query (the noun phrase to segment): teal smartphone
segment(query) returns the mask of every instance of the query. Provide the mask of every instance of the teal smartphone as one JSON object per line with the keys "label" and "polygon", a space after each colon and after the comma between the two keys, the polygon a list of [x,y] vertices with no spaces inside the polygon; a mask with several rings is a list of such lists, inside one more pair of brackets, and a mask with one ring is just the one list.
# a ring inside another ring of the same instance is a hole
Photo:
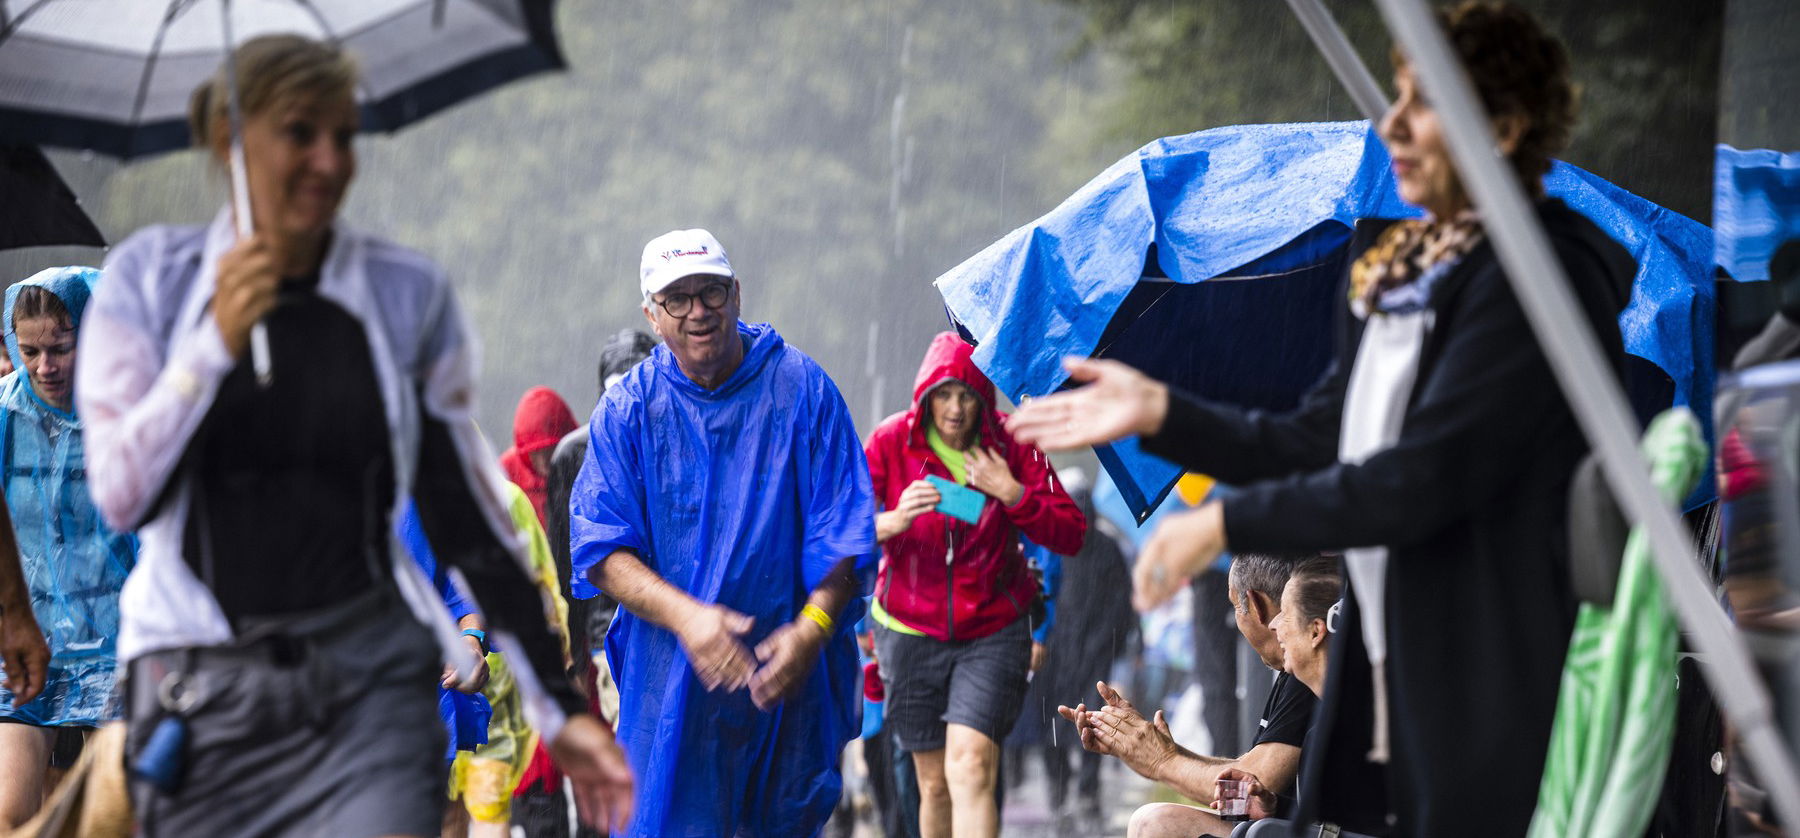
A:
{"label": "teal smartphone", "polygon": [[940,501],[934,510],[970,524],[978,523],[986,502],[986,496],[980,492],[961,485],[949,479],[933,475],[926,475],[925,479],[931,482],[940,495]]}

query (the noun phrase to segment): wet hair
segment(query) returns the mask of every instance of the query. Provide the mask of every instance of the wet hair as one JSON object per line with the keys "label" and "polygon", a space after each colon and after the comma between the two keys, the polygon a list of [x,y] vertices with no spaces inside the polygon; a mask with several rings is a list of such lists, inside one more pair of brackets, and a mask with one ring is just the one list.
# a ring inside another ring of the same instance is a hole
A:
{"label": "wet hair", "polygon": [[1235,553],[1229,571],[1229,585],[1239,591],[1241,595],[1252,591],[1262,593],[1278,605],[1284,588],[1294,570],[1306,557],[1293,555],[1254,553]]}
{"label": "wet hair", "polygon": [[[338,47],[294,34],[260,36],[240,44],[233,54],[243,116],[248,118],[297,100],[354,95],[359,73],[353,60]],[[188,118],[193,145],[210,149],[216,133],[228,122],[228,89],[223,66],[210,78],[198,86],[190,96]]]}
{"label": "wet hair", "polygon": [[[1440,25],[1469,76],[1490,118],[1518,115],[1527,123],[1509,162],[1528,187],[1539,183],[1539,177],[1548,171],[1551,159],[1567,147],[1578,110],[1577,91],[1570,77],[1570,61],[1564,45],[1527,11],[1512,3],[1490,0],[1469,0],[1453,7],[1439,9],[1436,14]],[[1408,63],[1397,47],[1390,56],[1397,69]]]}
{"label": "wet hair", "polygon": [[1304,560],[1294,568],[1287,583],[1295,592],[1295,603],[1303,624],[1309,625],[1313,620],[1325,620],[1331,608],[1342,596],[1343,583],[1342,579],[1341,560],[1335,557],[1319,556]]}
{"label": "wet hair", "polygon": [[54,293],[43,287],[35,285],[20,286],[14,302],[12,323],[15,330],[18,323],[25,320],[42,317],[51,317],[62,329],[74,329],[73,318],[61,298]]}

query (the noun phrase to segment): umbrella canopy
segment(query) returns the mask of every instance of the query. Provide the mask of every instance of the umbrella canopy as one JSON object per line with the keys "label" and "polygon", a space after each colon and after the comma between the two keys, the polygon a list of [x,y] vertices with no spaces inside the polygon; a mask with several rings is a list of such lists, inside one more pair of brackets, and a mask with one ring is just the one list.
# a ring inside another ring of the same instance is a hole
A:
{"label": "umbrella canopy", "polygon": [[[977,346],[975,362],[1013,400],[1055,391],[1066,378],[1059,361],[1065,354],[1116,358],[1208,398],[1269,410],[1291,409],[1332,360],[1332,319],[1349,235],[1356,219],[1417,217],[1398,197],[1385,149],[1364,121],[1354,122],[1235,126],[1158,140],[1114,164],[1051,212],[999,240],[936,280],[952,320]],[[1706,227],[1624,191],[1597,176],[1559,161],[1545,179],[1547,191],[1599,225],[1631,252],[1639,267],[1631,304],[1619,319],[1626,349],[1640,360],[1631,371],[1641,416],[1671,405],[1709,404],[1712,384],[1712,240]],[[1130,438],[1097,451],[1138,517],[1146,516],[1179,477],[1177,467],[1143,453]]]}
{"label": "umbrella canopy", "polygon": [[6,197],[0,204],[0,250],[28,247],[58,245],[105,246],[104,238],[93,222],[80,206],[79,201],[42,152],[33,145],[0,145],[0,194]]}
{"label": "umbrella canopy", "polygon": [[[187,110],[190,93],[220,67],[226,52],[220,0],[0,0],[0,140],[89,150],[125,159],[186,147],[188,143]],[[335,43],[357,58],[361,74],[359,98],[365,130],[391,131],[486,90],[532,73],[565,66],[552,27],[552,0],[237,0],[231,5],[233,34],[239,43],[266,34],[291,33]]]}
{"label": "umbrella canopy", "polygon": [[[1678,625],[1650,556],[1649,538],[1639,527],[1627,541],[1617,591],[1610,606],[1582,602],[1569,648],[1537,808],[1529,833],[1530,838],[1577,835],[1595,838],[1634,838],[1643,834],[1656,808],[1675,732]],[[1670,504],[1687,495],[1708,466],[1709,451],[1693,412],[1677,407],[1654,419],[1641,444],[1658,490]]]}

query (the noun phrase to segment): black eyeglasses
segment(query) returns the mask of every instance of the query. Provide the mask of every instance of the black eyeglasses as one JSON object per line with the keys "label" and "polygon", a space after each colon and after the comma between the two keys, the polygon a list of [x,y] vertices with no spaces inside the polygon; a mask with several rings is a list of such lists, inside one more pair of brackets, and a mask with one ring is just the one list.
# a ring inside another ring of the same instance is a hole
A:
{"label": "black eyeglasses", "polygon": [[717,309],[723,306],[729,298],[732,286],[727,283],[712,283],[703,287],[698,294],[676,293],[664,295],[661,300],[654,300],[670,317],[679,318],[686,316],[692,309],[693,303],[697,299],[708,309]]}

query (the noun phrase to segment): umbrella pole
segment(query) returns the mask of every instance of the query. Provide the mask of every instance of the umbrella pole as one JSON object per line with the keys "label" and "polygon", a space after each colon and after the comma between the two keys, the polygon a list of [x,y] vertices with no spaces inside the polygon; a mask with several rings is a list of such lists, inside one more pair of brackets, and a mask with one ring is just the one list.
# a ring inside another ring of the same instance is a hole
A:
{"label": "umbrella pole", "polygon": [[[240,98],[234,57],[235,45],[231,22],[231,0],[220,0],[223,32],[224,67],[228,93],[228,118],[231,137],[229,163],[234,222],[239,239],[249,238],[255,232],[247,182],[247,166],[244,153]],[[266,324],[259,319],[252,327],[250,338],[251,359],[256,380],[260,387],[266,388],[273,382]]]}
{"label": "umbrella pole", "polygon": [[1375,0],[1387,25],[1435,101],[1452,158],[1482,216],[1505,271],[1540,344],[1625,513],[1648,533],[1654,563],[1674,611],[1699,653],[1698,659],[1724,714],[1737,727],[1745,754],[1784,824],[1800,824],[1800,774],[1784,747],[1772,718],[1770,697],[1734,627],[1713,598],[1713,587],[1694,560],[1691,535],[1656,491],[1636,446],[1638,433],[1621,388],[1609,371],[1592,330],[1580,316],[1568,281],[1532,211],[1521,186],[1494,151],[1491,128],[1469,81],[1423,0]]}

